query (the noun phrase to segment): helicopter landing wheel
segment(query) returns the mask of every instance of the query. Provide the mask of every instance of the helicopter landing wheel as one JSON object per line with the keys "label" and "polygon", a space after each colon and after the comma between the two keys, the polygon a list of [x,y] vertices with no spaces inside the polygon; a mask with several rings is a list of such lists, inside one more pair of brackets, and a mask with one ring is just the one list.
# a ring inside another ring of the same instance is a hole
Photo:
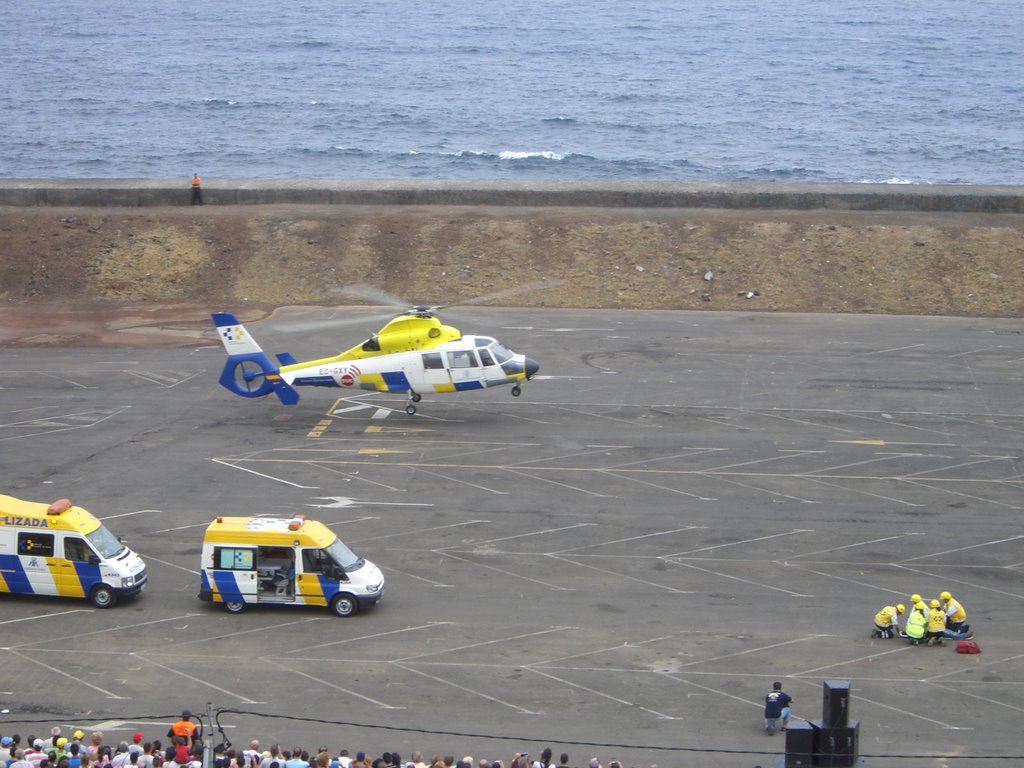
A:
{"label": "helicopter landing wheel", "polygon": [[405,407],[405,412],[410,415],[414,415],[417,411],[416,407],[414,405],[410,404]]}
{"label": "helicopter landing wheel", "polygon": [[520,386],[516,385],[511,389],[511,393],[513,397],[519,397],[522,391]]}
{"label": "helicopter landing wheel", "polygon": [[414,392],[410,394],[410,398],[412,402],[417,403],[421,401],[422,397],[419,393]]}

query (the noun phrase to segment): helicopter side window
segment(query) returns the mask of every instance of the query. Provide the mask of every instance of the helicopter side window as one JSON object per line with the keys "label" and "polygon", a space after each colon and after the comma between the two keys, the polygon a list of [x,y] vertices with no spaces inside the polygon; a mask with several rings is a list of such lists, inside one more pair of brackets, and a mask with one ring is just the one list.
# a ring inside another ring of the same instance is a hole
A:
{"label": "helicopter side window", "polygon": [[423,365],[424,369],[443,369],[444,365],[441,354],[442,353],[436,352],[423,353]]}
{"label": "helicopter side window", "polygon": [[474,354],[471,350],[460,350],[448,352],[450,368],[466,368],[475,367],[478,365]]}
{"label": "helicopter side window", "polygon": [[491,366],[495,365],[495,363],[489,352],[485,349],[481,349],[479,352],[480,359],[483,366]]}

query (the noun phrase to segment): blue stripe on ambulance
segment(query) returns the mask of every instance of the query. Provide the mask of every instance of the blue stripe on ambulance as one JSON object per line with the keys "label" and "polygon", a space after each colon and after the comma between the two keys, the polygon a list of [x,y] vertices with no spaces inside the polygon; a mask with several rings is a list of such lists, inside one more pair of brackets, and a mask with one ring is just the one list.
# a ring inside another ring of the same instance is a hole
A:
{"label": "blue stripe on ambulance", "polygon": [[99,565],[81,561],[74,561],[74,567],[82,588],[83,594],[88,596],[93,586],[102,582],[102,579]]}
{"label": "blue stripe on ambulance", "polygon": [[215,590],[214,600],[228,601],[229,600],[244,600],[239,587],[233,573],[224,571],[214,571]]}
{"label": "blue stripe on ambulance", "polygon": [[21,562],[20,556],[16,555],[0,555],[0,571],[2,571],[4,580],[9,591],[13,593],[33,594],[34,590],[29,581]]}
{"label": "blue stripe on ambulance", "polygon": [[412,388],[405,374],[401,371],[395,372],[383,372],[381,376],[387,386],[388,391],[407,392]]}

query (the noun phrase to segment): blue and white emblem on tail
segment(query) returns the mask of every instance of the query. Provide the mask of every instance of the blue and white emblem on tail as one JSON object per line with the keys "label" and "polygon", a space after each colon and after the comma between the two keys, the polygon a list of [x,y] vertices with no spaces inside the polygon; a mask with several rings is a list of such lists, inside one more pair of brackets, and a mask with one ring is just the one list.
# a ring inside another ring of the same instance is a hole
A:
{"label": "blue and white emblem on tail", "polygon": [[281,377],[279,369],[270,360],[257,343],[232,313],[220,312],[211,315],[228,358],[219,380],[220,384],[230,391],[242,397],[261,397],[274,392],[283,404],[291,405],[299,401],[299,393]]}

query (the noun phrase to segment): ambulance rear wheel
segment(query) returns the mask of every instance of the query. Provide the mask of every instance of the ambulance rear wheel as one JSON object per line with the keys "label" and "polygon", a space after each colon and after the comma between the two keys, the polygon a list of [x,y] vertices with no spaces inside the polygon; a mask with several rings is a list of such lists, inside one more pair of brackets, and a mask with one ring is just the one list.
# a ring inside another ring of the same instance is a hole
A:
{"label": "ambulance rear wheel", "polygon": [[110,608],[116,604],[117,598],[113,590],[105,585],[97,585],[92,591],[90,595],[90,600],[95,607],[102,609]]}
{"label": "ambulance rear wheel", "polygon": [[225,608],[229,613],[236,614],[243,612],[245,610],[246,606],[245,602],[239,601],[226,601],[224,604]]}
{"label": "ambulance rear wheel", "polygon": [[350,595],[346,594],[339,594],[331,601],[331,608],[336,615],[340,617],[348,617],[354,614],[358,609],[358,603],[356,599]]}

